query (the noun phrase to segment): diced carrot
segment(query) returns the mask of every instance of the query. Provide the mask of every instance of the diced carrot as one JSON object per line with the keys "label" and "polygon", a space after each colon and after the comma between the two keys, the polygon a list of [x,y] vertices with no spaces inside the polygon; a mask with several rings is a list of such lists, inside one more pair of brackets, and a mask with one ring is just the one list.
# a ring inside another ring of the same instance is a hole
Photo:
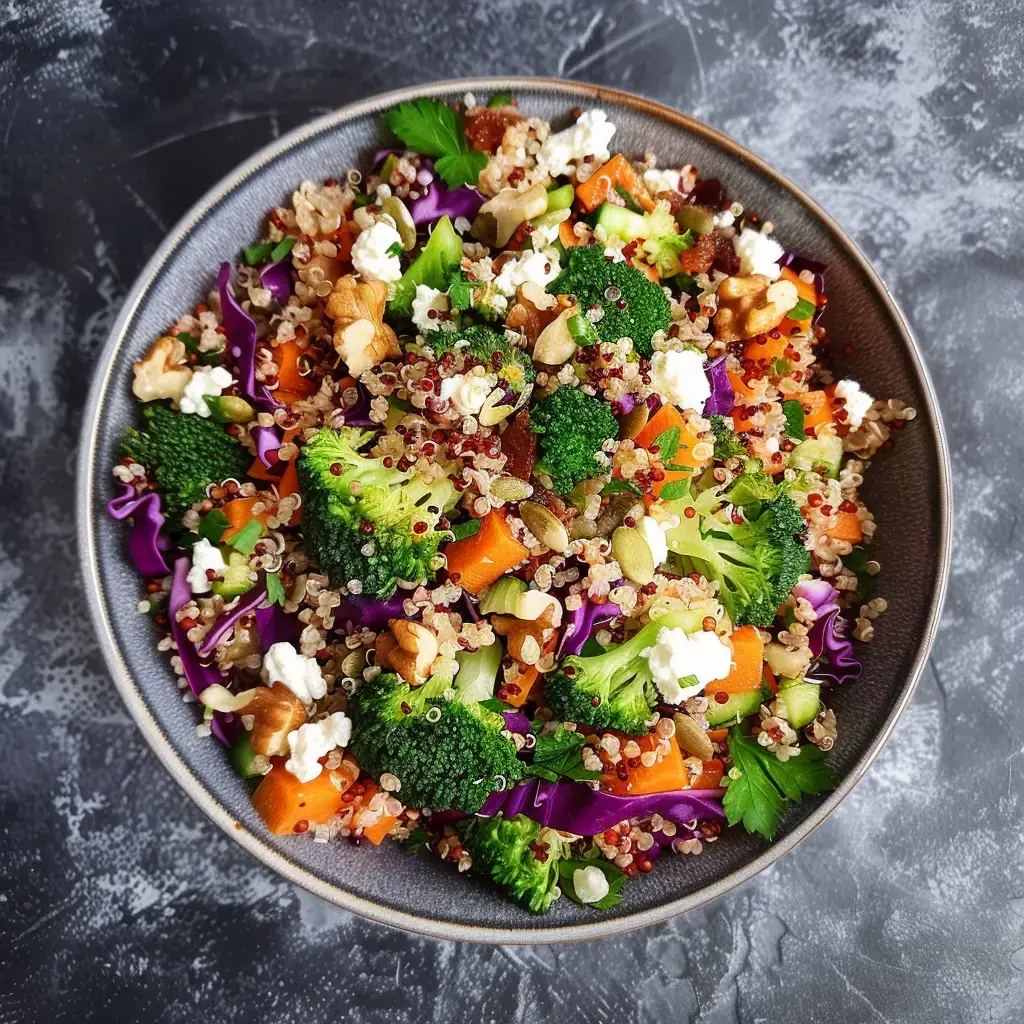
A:
{"label": "diced carrot", "polygon": [[577,186],[576,197],[587,212],[591,212],[603,202],[613,197],[620,199],[616,185],[622,186],[637,203],[646,211],[652,211],[655,205],[641,179],[627,159],[622,154],[617,154],[595,171],[587,181]]}
{"label": "diced carrot", "polygon": [[740,375],[728,370],[728,376],[734,391],[736,404],[733,409],[732,416],[735,431],[740,434],[753,428],[751,421],[743,414],[746,407],[755,404],[755,394]]}
{"label": "diced carrot", "polygon": [[657,283],[660,281],[660,276],[657,269],[655,267],[645,263],[633,263],[632,265],[637,269],[644,273],[652,282]]}
{"label": "diced carrot", "polygon": [[[686,788],[688,778],[682,754],[674,737],[670,742],[670,751],[650,768],[639,763],[634,767],[627,766],[627,779],[621,780],[615,771],[607,773],[602,777],[601,790],[618,795],[638,795],[676,791]],[[616,732],[622,747],[632,740],[639,746],[641,753],[658,749],[659,737],[654,733],[639,737],[632,737]]]}
{"label": "diced carrot", "polygon": [[248,477],[270,483],[277,483],[280,479],[281,473],[276,469],[271,469],[265,466],[260,458],[256,457],[247,472]]}
{"label": "diced carrot", "polygon": [[780,337],[776,339],[767,335],[759,336],[765,340],[750,339],[744,344],[743,358],[756,361],[764,360],[768,364],[777,359],[783,358],[786,349],[789,343],[788,338],[780,333]]}
{"label": "diced carrot", "polygon": [[[818,294],[813,283],[804,281],[790,267],[782,268],[781,278],[792,282],[797,288],[798,298],[817,306],[822,303],[823,297]],[[778,329],[781,335],[785,338],[789,337],[794,331],[802,333],[810,329],[811,317],[801,320],[794,320],[787,317],[783,320]]]}
{"label": "diced carrot", "polygon": [[[285,463],[285,469],[278,485],[278,495],[283,498],[300,492],[299,480],[297,470],[297,459],[292,458]],[[295,526],[301,524],[302,520],[302,507],[294,511],[290,519],[285,525]]]}
{"label": "diced carrot", "polygon": [[236,498],[222,506],[221,510],[228,520],[229,524],[221,538],[224,542],[239,532],[255,518],[261,523],[265,525],[268,517],[266,513],[253,516],[252,507],[261,499],[255,496],[248,498]]}
{"label": "diced carrot", "polygon": [[707,734],[710,741],[714,743],[720,743],[726,740],[728,736],[729,730],[728,728],[710,729]]}
{"label": "diced carrot", "polygon": [[309,397],[309,394],[297,391],[293,391],[282,388],[277,388],[272,393],[274,398],[281,404],[285,406],[291,406],[302,399]]}
{"label": "diced carrot", "polygon": [[503,513],[493,508],[481,521],[481,528],[475,535],[451,542],[443,549],[447,559],[447,569],[450,576],[458,572],[458,584],[473,595],[477,595],[507,571],[523,562],[529,555],[529,550],[515,539]]}
{"label": "diced carrot", "polygon": [[758,630],[753,626],[747,625],[735,630],[730,637],[733,649],[732,667],[730,673],[722,679],[709,683],[705,689],[708,694],[720,691],[731,693],[749,692],[760,688],[762,679],[763,647]]}
{"label": "diced carrot", "polygon": [[[515,682],[518,692],[513,692],[501,687],[501,697],[504,702],[516,707],[520,707],[527,702],[538,688],[537,684],[540,674],[536,666],[520,664],[520,673]],[[559,636],[557,631],[542,649],[542,655],[554,653],[558,646]]]}
{"label": "diced carrot", "polygon": [[339,392],[343,391],[349,388],[356,386],[358,382],[356,378],[352,376],[345,376],[337,380],[337,383]]}
{"label": "diced carrot", "polygon": [[826,530],[827,536],[835,540],[846,541],[852,544],[858,544],[864,539],[860,520],[855,512],[837,512],[835,525]]}
{"label": "diced carrot", "polygon": [[567,249],[580,244],[580,240],[573,230],[573,223],[569,220],[559,223],[559,239],[563,247]]}
{"label": "diced carrot", "polygon": [[278,368],[278,387],[275,397],[282,402],[281,393],[306,397],[316,393],[317,385],[315,381],[300,373],[300,362],[303,352],[295,341],[288,341],[278,346],[274,351]]}
{"label": "diced carrot", "polygon": [[362,784],[364,790],[358,798],[358,804],[353,817],[351,825],[352,830],[362,829],[361,836],[376,846],[380,844],[399,820],[396,816],[383,812],[370,811],[368,805],[370,801],[379,791],[377,784],[369,779],[365,779]]}
{"label": "diced carrot", "polygon": [[762,669],[764,682],[766,683],[773,694],[778,694],[778,686],[775,675],[769,666],[765,662]]}
{"label": "diced carrot", "polygon": [[354,781],[355,775],[342,771],[335,773],[343,779],[343,789],[339,790],[332,780],[330,771],[324,770],[314,779],[307,783],[300,782],[293,774],[285,769],[283,760],[275,759],[270,773],[265,776],[252,796],[252,803],[272,833],[282,835],[293,833],[297,824],[304,821],[310,826],[324,823],[341,808],[343,790]]}
{"label": "diced carrot", "polygon": [[832,397],[828,389],[816,391],[809,391],[796,396],[805,410],[804,429],[808,432],[813,428],[832,422],[834,417],[833,410]]}
{"label": "diced carrot", "polygon": [[[699,468],[704,464],[692,456],[692,449],[701,440],[690,429],[679,410],[673,404],[665,402],[634,439],[637,446],[647,448],[654,443],[659,435],[673,427],[679,427],[679,444],[676,454],[665,461],[673,465],[685,466],[691,471]],[[655,495],[659,495],[668,483],[689,478],[692,473],[680,470],[665,470],[664,479],[655,483],[653,489]]]}
{"label": "diced carrot", "polygon": [[703,762],[703,771],[693,782],[690,788],[695,789],[711,789],[716,788],[720,785],[723,774],[723,762],[716,758]]}

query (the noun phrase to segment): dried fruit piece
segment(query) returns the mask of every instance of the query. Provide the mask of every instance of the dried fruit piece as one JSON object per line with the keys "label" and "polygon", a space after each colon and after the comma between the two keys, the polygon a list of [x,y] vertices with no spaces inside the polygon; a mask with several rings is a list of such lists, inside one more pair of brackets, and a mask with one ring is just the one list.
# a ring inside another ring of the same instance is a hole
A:
{"label": "dried fruit piece", "polygon": [[505,470],[510,476],[529,481],[537,456],[538,435],[531,430],[528,410],[523,410],[517,414],[501,436],[501,449],[506,458]]}

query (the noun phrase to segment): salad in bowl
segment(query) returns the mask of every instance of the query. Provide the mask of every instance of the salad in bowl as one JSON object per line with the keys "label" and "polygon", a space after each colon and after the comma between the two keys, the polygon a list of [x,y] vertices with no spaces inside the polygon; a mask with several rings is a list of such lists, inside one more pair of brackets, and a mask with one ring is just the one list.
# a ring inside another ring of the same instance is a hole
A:
{"label": "salad in bowl", "polygon": [[139,604],[199,718],[197,730],[222,746],[269,832],[303,842],[394,842],[492,880],[528,909],[543,913],[560,897],[602,911],[663,855],[704,855],[730,826],[771,838],[790,805],[834,787],[827,754],[841,740],[828,693],[860,677],[856,643],[869,642],[886,599],[874,593],[879,564],[868,554],[875,521],[858,494],[870,461],[916,411],[832,375],[827,354],[825,266],[776,242],[769,210],[751,210],[696,166],[659,167],[655,155],[616,152],[614,124],[601,108],[574,109],[564,130],[522,113],[511,94],[448,105],[432,98],[400,103],[384,117],[395,144],[318,182],[306,181],[267,214],[263,235],[217,269],[215,287],[166,330],[132,369],[139,423],[122,438],[109,514],[130,524],[125,542],[146,590]]}

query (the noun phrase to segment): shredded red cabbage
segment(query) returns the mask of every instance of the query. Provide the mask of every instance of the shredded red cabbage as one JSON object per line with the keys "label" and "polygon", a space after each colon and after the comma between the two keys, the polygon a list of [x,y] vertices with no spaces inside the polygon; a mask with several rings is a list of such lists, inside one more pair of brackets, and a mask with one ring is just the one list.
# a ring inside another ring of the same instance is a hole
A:
{"label": "shredded red cabbage", "polygon": [[260,460],[266,468],[271,469],[277,464],[277,457],[271,460],[270,452],[276,453],[282,444],[282,439],[275,427],[269,427],[257,426],[251,431],[251,435],[256,445],[257,453]]}
{"label": "shredded red cabbage", "polygon": [[705,371],[712,393],[706,402],[704,412],[706,416],[717,415],[725,416],[730,414],[735,404],[735,393],[728,375],[726,364],[726,357],[722,355],[708,364]]}
{"label": "shredded red cabbage", "polygon": [[352,594],[340,603],[334,612],[336,621],[342,622],[348,620],[358,625],[364,625],[375,631],[384,628],[392,618],[405,618],[404,601],[409,592],[400,590],[384,601]]}
{"label": "shredded red cabbage", "polygon": [[141,495],[136,494],[134,487],[125,483],[123,494],[107,502],[108,514],[119,521],[133,516],[134,522],[128,540],[129,554],[138,572],[145,577],[154,577],[167,575],[171,571],[164,554],[171,546],[169,539],[160,533],[166,519],[162,513],[160,496],[155,492],[147,492]]}
{"label": "shredded red cabbage", "polygon": [[264,266],[259,273],[263,287],[269,290],[277,301],[282,305],[286,304],[291,294],[292,286],[292,262],[290,255],[282,259]]}
{"label": "shredded red cabbage", "polygon": [[838,600],[839,592],[823,579],[798,583],[793,591],[794,597],[806,599],[813,607],[817,617],[808,634],[810,650],[817,661],[812,670],[812,678],[827,685],[838,685],[858,679],[862,671],[862,666],[854,653],[852,642],[846,635],[849,625],[848,620],[842,616]]}
{"label": "shredded red cabbage", "polygon": [[302,631],[303,625],[295,614],[288,614],[278,605],[271,605],[267,607],[258,607],[255,613],[256,624],[261,647],[265,651],[278,642],[289,642],[297,638]]}
{"label": "shredded red cabbage", "polygon": [[408,207],[413,221],[416,225],[431,224],[447,214],[453,222],[457,217],[464,217],[471,222],[475,218],[484,201],[482,194],[476,189],[467,185],[462,185],[455,189],[448,189],[440,178],[435,178],[421,197],[411,202]]}
{"label": "shredded red cabbage", "polygon": [[369,418],[371,395],[365,386],[357,383],[356,388],[359,397],[353,405],[344,408],[344,422],[346,426],[379,426]]}
{"label": "shredded red cabbage", "polygon": [[526,715],[519,712],[511,711],[502,711],[505,722],[505,727],[511,732],[524,735],[529,734],[531,730],[530,720]]}
{"label": "shredded red cabbage", "polygon": [[231,287],[233,268],[231,263],[224,261],[218,274],[218,288],[221,306],[221,314],[230,353],[239,371],[239,381],[243,395],[260,411],[272,411],[280,405],[264,386],[256,382],[255,375],[256,341],[258,332],[256,322],[242,307],[233,294]]}
{"label": "shredded red cabbage", "polygon": [[618,605],[610,601],[600,605],[585,598],[580,607],[572,612],[561,639],[557,654],[560,659],[571,655],[578,655],[593,631],[597,623],[614,619],[622,613]]}
{"label": "shredded red cabbage", "polygon": [[627,819],[658,814],[676,824],[696,820],[726,820],[721,801],[724,789],[688,790],[623,797],[595,791],[585,784],[569,782],[552,782],[536,779],[513,789],[489,795],[480,812],[481,816],[488,817],[500,813],[510,816],[522,813],[546,826],[585,836],[596,835]]}
{"label": "shredded red cabbage", "polygon": [[248,592],[242,595],[232,607],[226,609],[219,617],[198,647],[198,654],[202,657],[209,657],[215,649],[218,643],[222,640],[241,618],[255,611],[266,596],[265,586],[261,583]]}

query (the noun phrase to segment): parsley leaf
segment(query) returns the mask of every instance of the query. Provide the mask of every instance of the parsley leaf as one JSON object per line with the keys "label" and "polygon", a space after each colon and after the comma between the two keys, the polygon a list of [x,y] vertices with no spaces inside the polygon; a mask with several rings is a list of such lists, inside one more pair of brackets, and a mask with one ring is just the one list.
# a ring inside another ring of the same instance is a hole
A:
{"label": "parsley leaf", "polygon": [[867,572],[866,565],[869,560],[867,551],[862,547],[856,547],[849,555],[843,556],[842,560],[845,567],[851,570],[856,574],[858,581],[857,596],[860,601],[864,602],[870,599],[876,589],[876,576]]}
{"label": "parsley leaf", "polygon": [[411,830],[407,839],[404,844],[404,852],[409,855],[417,855],[429,849],[430,843],[430,835],[422,828],[418,826]]}
{"label": "parsley leaf", "polygon": [[808,319],[812,317],[816,310],[816,305],[805,299],[799,299],[797,303],[787,314],[788,318],[795,321],[800,321]]}
{"label": "parsley leaf", "polygon": [[582,762],[581,750],[584,745],[584,739],[581,734],[566,729],[563,723],[559,723],[553,734],[540,731],[544,723],[536,723],[534,729],[537,741],[534,750],[534,761],[525,770],[525,775],[538,777],[551,781],[558,781],[559,777],[579,781],[595,781],[600,779],[602,772],[585,769]]}
{"label": "parsley leaf", "polygon": [[470,309],[472,302],[473,286],[463,271],[457,270],[450,279],[447,293],[451,309],[459,311]]}
{"label": "parsley leaf", "polygon": [[451,527],[451,531],[454,536],[455,540],[459,540],[474,536],[480,531],[482,524],[482,519],[471,519],[463,523],[455,524]]}
{"label": "parsley leaf", "polygon": [[688,477],[687,479],[671,481],[667,483],[662,487],[658,497],[663,500],[672,500],[683,497],[689,493],[690,485],[690,481]]}
{"label": "parsley leaf", "polygon": [[805,418],[805,412],[801,403],[796,400],[787,400],[782,403],[782,410],[785,417],[785,432],[787,436],[799,441],[804,440],[805,434],[804,422]]}
{"label": "parsley leaf", "polygon": [[677,426],[673,426],[660,433],[654,440],[653,444],[658,446],[659,450],[658,454],[663,461],[674,459],[677,455],[680,439],[680,428]]}
{"label": "parsley leaf", "polygon": [[257,542],[263,532],[263,524],[254,519],[226,541],[228,545],[244,554],[249,555],[253,553]]}
{"label": "parsley leaf", "polygon": [[[562,860],[559,865],[560,885],[563,893],[571,900],[579,905],[599,910],[608,909],[617,905],[623,899],[620,892],[628,876],[613,864],[605,860],[594,857],[595,858],[577,858]],[[609,882],[609,891],[601,900],[591,903],[583,903],[576,894],[574,882],[574,874],[576,870],[583,869],[594,865],[604,873]]]}
{"label": "parsley leaf", "polygon": [[279,573],[267,573],[265,582],[267,597],[271,605],[277,604],[283,607],[285,603],[285,589],[280,577]]}
{"label": "parsley leaf", "polygon": [[229,525],[229,521],[221,509],[214,509],[199,519],[198,531],[199,537],[205,539],[211,544],[215,545],[219,544],[222,536]]}
{"label": "parsley leaf", "polygon": [[673,281],[680,291],[696,298],[701,292],[701,288],[696,282],[693,276],[681,272],[674,277]]}
{"label": "parsley leaf", "polygon": [[273,249],[270,254],[271,261],[275,262],[281,260],[290,253],[295,244],[297,239],[293,236],[285,236]]}
{"label": "parsley leaf", "polygon": [[817,795],[835,787],[836,781],[819,748],[809,744],[802,747],[799,755],[783,763],[748,735],[743,734],[735,726],[729,733],[728,746],[734,765],[741,773],[738,778],[730,780],[723,803],[730,826],[742,821],[748,833],[756,832],[770,841],[774,833],[778,816],[784,809],[787,801],[801,803],[803,795]]}
{"label": "parsley leaf", "polygon": [[451,189],[466,183],[473,184],[487,163],[487,154],[470,150],[465,134],[461,115],[443,102],[422,98],[411,102],[403,102],[384,115],[389,128],[412,150],[435,159],[435,169]]}
{"label": "parsley leaf", "polygon": [[253,266],[267,261],[271,256],[274,249],[274,242],[261,242],[248,247],[243,250],[243,258],[248,265]]}

